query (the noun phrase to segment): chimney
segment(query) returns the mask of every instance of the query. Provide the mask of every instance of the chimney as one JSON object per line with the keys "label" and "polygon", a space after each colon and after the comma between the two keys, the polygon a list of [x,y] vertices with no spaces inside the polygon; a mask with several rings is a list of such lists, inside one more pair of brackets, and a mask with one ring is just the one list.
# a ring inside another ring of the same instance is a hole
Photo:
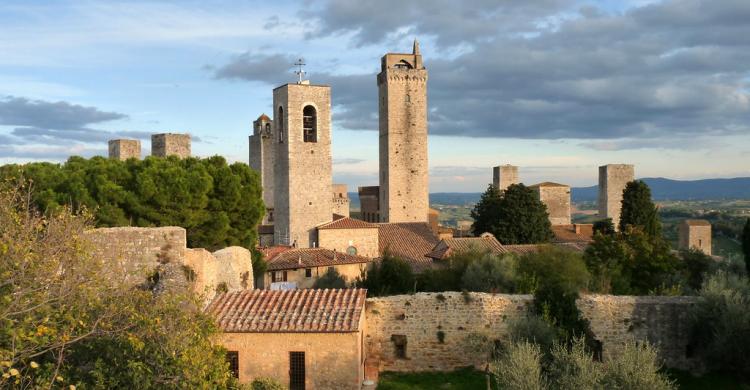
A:
{"label": "chimney", "polygon": [[301,253],[298,258],[298,265],[302,265],[302,262]]}

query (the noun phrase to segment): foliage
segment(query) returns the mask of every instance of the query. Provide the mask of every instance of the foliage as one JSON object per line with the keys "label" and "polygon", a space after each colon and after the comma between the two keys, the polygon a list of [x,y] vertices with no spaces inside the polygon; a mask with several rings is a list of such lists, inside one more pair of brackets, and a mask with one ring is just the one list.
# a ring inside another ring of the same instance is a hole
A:
{"label": "foliage", "polygon": [[143,160],[132,159],[125,161],[96,157],[89,159],[71,156],[65,164],[33,163],[21,165],[7,165],[0,167],[0,179],[26,179],[33,183],[33,203],[44,212],[56,212],[69,205],[74,212],[86,208],[93,211],[95,225],[99,227],[126,226],[181,226],[187,230],[188,244],[192,247],[203,247],[211,250],[234,245],[252,248],[257,240],[256,228],[264,213],[259,176],[245,164],[237,163],[229,165],[223,157],[216,156],[204,159],[191,158],[181,159],[173,156],[166,158],[148,157]]}
{"label": "foliage", "polygon": [[669,245],[663,238],[650,236],[639,229],[629,225],[626,230],[613,235],[596,234],[593,241],[586,250],[584,256],[587,267],[592,273],[591,291],[603,293],[611,293],[617,295],[645,295],[656,290],[671,287],[680,281],[674,279],[680,266],[679,259],[673,254]]}
{"label": "foliage", "polygon": [[718,371],[729,372],[746,378],[750,376],[750,362],[747,358],[747,352],[750,348],[750,284],[746,277],[735,275],[721,271],[704,282],[700,295],[702,299],[695,305],[691,313],[692,323],[691,345],[693,345],[698,356],[702,358],[709,368]]}
{"label": "foliage", "polygon": [[288,388],[283,385],[274,379],[265,377],[261,377],[253,380],[250,385],[250,390],[285,390]]}
{"label": "foliage", "polygon": [[88,242],[84,233],[90,226],[86,217],[73,214],[64,206],[43,216],[34,210],[24,189],[16,187],[0,191],[0,371],[8,376],[0,376],[0,388],[48,388],[72,385],[97,388],[225,388],[233,384],[222,349],[209,342],[216,332],[212,319],[200,311],[200,303],[193,295],[165,292],[156,296],[150,291],[136,288],[124,282],[124,270],[109,262],[106,269],[100,260],[90,255]]}
{"label": "foliage", "polygon": [[487,253],[471,263],[466,269],[462,279],[462,285],[463,289],[471,291],[499,293],[497,292],[510,293],[514,292],[516,287],[518,274],[517,275],[518,261],[513,254],[494,255]]}
{"label": "foliage", "polygon": [[622,206],[619,227],[619,231],[626,231],[629,226],[633,228],[638,228],[649,236],[653,238],[661,236],[661,224],[658,217],[658,212],[657,208],[651,199],[651,193],[650,189],[646,183],[640,180],[635,180],[627,184],[623,192]]}
{"label": "foliage", "polygon": [[373,296],[381,296],[408,293],[414,291],[415,278],[413,274],[409,263],[402,259],[386,253],[380,261],[373,263],[361,285],[368,290],[368,295]]}
{"label": "foliage", "polygon": [[680,257],[682,261],[684,272],[684,277],[688,287],[694,291],[700,290],[704,280],[704,278],[714,272],[718,267],[718,263],[702,251],[697,249],[691,248],[692,249],[680,251]]}
{"label": "foliage", "polygon": [[750,275],[750,218],[747,218],[744,228],[743,228],[741,240],[745,263],[747,268],[747,274]]}
{"label": "foliage", "polygon": [[333,266],[332,268],[328,268],[324,275],[317,279],[313,284],[313,288],[320,289],[335,289],[346,288],[346,281]]}
{"label": "foliage", "polygon": [[513,184],[501,193],[491,184],[471,213],[475,221],[472,227],[472,232],[477,236],[485,232],[491,232],[502,244],[532,244],[549,242],[553,236],[546,207],[538,198],[534,191],[522,184]]}
{"label": "foliage", "polygon": [[660,366],[657,348],[647,343],[637,343],[631,340],[626,343],[615,357],[606,361],[603,367],[603,376],[600,388],[613,389],[637,389],[670,390],[676,388],[674,384],[664,373],[660,372]]}
{"label": "foliage", "polygon": [[514,342],[525,341],[539,345],[542,351],[546,352],[550,350],[553,344],[557,342],[558,332],[554,327],[540,316],[533,313],[529,313],[524,316],[509,322],[508,329],[509,339]]}
{"label": "foliage", "polygon": [[579,337],[585,337],[588,343],[593,343],[593,338],[589,326],[588,320],[583,318],[576,304],[579,295],[577,291],[567,290],[558,284],[542,284],[534,293],[534,309],[537,315],[541,316],[546,322],[554,326],[558,333],[557,339],[568,343],[573,339]]}
{"label": "foliage", "polygon": [[613,222],[611,218],[607,218],[595,221],[593,225],[593,229],[594,233],[598,233],[606,235],[611,235],[615,233],[615,228]]}
{"label": "foliage", "polygon": [[470,367],[468,367],[449,372],[436,371],[422,372],[384,372],[379,374],[377,390],[414,390],[433,389],[456,390],[473,390],[486,388],[485,381],[485,374]]}
{"label": "foliage", "polygon": [[518,270],[522,285],[518,287],[519,292],[532,293],[540,287],[553,285],[570,292],[577,292],[587,286],[590,277],[581,254],[568,249],[552,246],[543,246],[537,251],[523,255],[519,260]]}
{"label": "foliage", "polygon": [[575,338],[571,343],[569,347],[562,343],[555,343],[551,351],[551,362],[548,369],[551,382],[552,388],[566,390],[593,390],[602,388],[601,383],[604,374],[600,363],[596,362],[592,353],[587,348],[586,341],[582,338]]}
{"label": "foliage", "polygon": [[504,351],[499,359],[491,364],[491,371],[495,378],[499,388],[511,390],[539,390],[548,388],[547,380],[542,370],[541,361],[542,354],[538,345],[525,341],[511,343],[508,348]]}
{"label": "foliage", "polygon": [[475,248],[471,248],[468,250],[453,253],[441,262],[446,266],[439,268],[434,268],[426,270],[417,276],[417,291],[437,292],[444,291],[458,291],[462,289],[462,278],[469,265],[477,259],[483,257],[489,253]]}

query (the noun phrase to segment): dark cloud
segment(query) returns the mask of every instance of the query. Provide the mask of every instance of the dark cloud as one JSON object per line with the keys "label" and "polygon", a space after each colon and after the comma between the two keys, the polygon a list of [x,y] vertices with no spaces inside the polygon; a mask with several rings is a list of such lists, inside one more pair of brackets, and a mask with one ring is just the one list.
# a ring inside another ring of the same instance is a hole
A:
{"label": "dark cloud", "polygon": [[0,100],[0,125],[70,130],[82,129],[88,125],[128,118],[126,114],[102,111],[94,107],[88,107],[61,101],[57,102],[50,102],[38,100],[32,100],[21,97],[7,96]]}
{"label": "dark cloud", "polygon": [[[430,134],[481,137],[548,139],[577,138],[612,142],[587,142],[580,145],[600,150],[633,149],[660,147],[687,148],[697,145],[688,141],[699,136],[704,138],[750,133],[750,39],[750,1],[740,0],[716,2],[705,0],[666,1],[613,14],[593,7],[566,8],[567,1],[462,3],[439,0],[427,6],[419,2],[382,3],[331,1],[306,13],[317,20],[318,29],[312,35],[353,34],[356,44],[380,43],[403,31],[432,36],[446,54],[448,45],[459,44],[469,48],[445,59],[422,48],[429,74]],[[377,93],[374,74],[358,75],[318,74],[314,81],[331,84],[336,125],[348,129],[377,130]],[[234,78],[275,84],[288,78],[288,68],[294,57],[280,54],[239,56],[214,72],[217,78]],[[485,22],[510,15],[514,23],[499,27]]]}

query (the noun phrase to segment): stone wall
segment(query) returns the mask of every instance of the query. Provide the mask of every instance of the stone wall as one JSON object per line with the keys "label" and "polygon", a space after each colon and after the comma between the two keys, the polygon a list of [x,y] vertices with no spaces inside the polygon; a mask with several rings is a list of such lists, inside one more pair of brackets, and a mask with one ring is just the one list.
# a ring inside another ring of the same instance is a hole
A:
{"label": "stone wall", "polygon": [[[273,279],[271,274],[274,272],[280,277],[285,272],[287,276],[285,281],[291,283],[296,283],[296,287],[301,289],[312,288],[316,280],[324,275],[330,266],[323,266],[319,267],[311,267],[285,270],[267,271],[264,277],[263,286],[270,287]],[[353,264],[341,264],[333,266],[340,275],[344,278],[347,283],[352,283],[368,269],[370,263],[355,263]],[[311,276],[307,278],[306,273],[307,268],[311,270]]]}
{"label": "stone wall", "polygon": [[151,137],[151,155],[158,157],[166,157],[171,155],[175,155],[181,158],[186,158],[191,156],[191,136],[188,134],[166,133],[159,134],[153,134]]}
{"label": "stone wall", "polygon": [[[507,340],[507,327],[511,321],[524,315],[534,300],[531,295],[510,295],[500,294],[443,292],[439,293],[424,293],[368,299],[366,305],[367,323],[366,346],[367,358],[379,362],[380,371],[405,371],[450,370],[469,365],[483,367],[485,358],[465,349],[465,337],[472,333],[480,333],[497,340]],[[670,367],[690,369],[694,363],[685,357],[687,346],[687,308],[695,301],[692,297],[625,297],[590,295],[580,298],[578,305],[584,317],[589,319],[596,339],[601,342],[604,356],[616,353],[623,342],[630,338],[659,345],[666,364]],[[406,358],[397,357],[397,343],[406,341]]]}
{"label": "stone wall", "polygon": [[333,184],[332,189],[332,200],[333,206],[332,213],[346,217],[350,217],[350,200],[348,196],[347,185],[345,184]]}
{"label": "stone wall", "polygon": [[571,191],[569,186],[555,183],[543,183],[531,187],[536,193],[540,201],[546,206],[551,225],[567,225],[571,224]]}
{"label": "stone wall", "polygon": [[194,272],[192,283],[193,290],[204,297],[207,302],[214,297],[218,286],[226,287],[227,291],[250,289],[254,288],[251,252],[244,248],[235,246],[222,249],[212,253],[202,248],[192,249],[187,249],[184,264]]}
{"label": "stone wall", "polygon": [[512,184],[518,184],[519,182],[518,167],[507,164],[506,165],[498,166],[493,167],[493,185],[500,190],[503,191]]}
{"label": "stone wall", "polygon": [[360,218],[367,222],[376,223],[381,221],[379,209],[380,205],[379,198],[379,186],[366,186],[362,187],[358,187],[358,192],[360,203]]}
{"label": "stone wall", "polygon": [[626,164],[610,164],[599,167],[598,198],[599,217],[604,218],[611,218],[616,230],[619,229],[619,223],[621,211],[621,204],[624,190],[628,182],[634,181],[634,166]]}
{"label": "stone wall", "polygon": [[702,251],[709,256],[712,255],[712,227],[708,221],[704,220],[686,220],[679,224],[679,232],[678,249],[696,249]]}
{"label": "stone wall", "polygon": [[125,160],[132,158],[141,159],[141,140],[123,139],[108,140],[108,155],[110,159]]}
{"label": "stone wall", "polygon": [[379,230],[377,226],[370,228],[336,229],[319,229],[318,232],[320,247],[335,250],[344,253],[348,253],[348,249],[351,245],[357,249],[357,255],[371,258],[379,257]]}

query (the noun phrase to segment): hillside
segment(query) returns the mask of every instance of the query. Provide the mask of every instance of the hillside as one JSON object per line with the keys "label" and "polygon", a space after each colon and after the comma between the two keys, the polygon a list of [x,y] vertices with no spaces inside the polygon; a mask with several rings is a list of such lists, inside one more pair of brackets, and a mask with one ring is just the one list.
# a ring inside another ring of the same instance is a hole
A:
{"label": "hillside", "polygon": [[[664,178],[642,178],[651,188],[654,200],[710,200],[733,199],[750,199],[750,177],[743,178],[717,179],[708,179],[687,181],[675,180]],[[572,201],[576,202],[587,201],[596,201],[598,194],[598,185],[589,187],[572,188]]]}

